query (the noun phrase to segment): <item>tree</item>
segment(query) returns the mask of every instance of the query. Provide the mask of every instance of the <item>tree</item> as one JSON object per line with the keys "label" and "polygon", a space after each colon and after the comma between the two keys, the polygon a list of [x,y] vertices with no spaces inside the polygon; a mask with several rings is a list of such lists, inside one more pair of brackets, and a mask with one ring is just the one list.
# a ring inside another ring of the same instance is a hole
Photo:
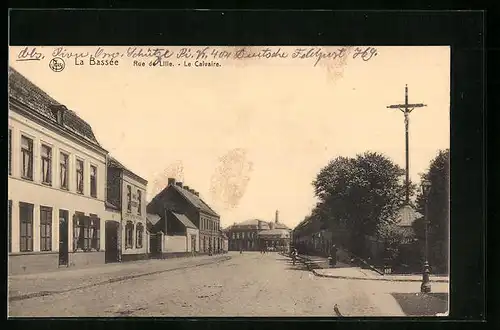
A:
{"label": "tree", "polygon": [[354,158],[338,157],[333,160],[319,172],[313,183],[316,195],[327,210],[328,217],[322,217],[332,225],[336,223],[344,224],[350,233],[353,252],[364,255],[364,241],[365,235],[371,235],[375,234],[379,223],[393,219],[396,212],[404,203],[404,185],[400,179],[405,171],[384,155],[373,152],[366,152],[358,155]]}
{"label": "tree", "polygon": [[377,227],[377,237],[383,242],[385,251],[385,258],[390,262],[394,262],[398,258],[400,251],[400,247],[405,237],[404,233],[398,225],[387,221],[382,221]]}
{"label": "tree", "polygon": [[[431,188],[428,196],[427,205],[427,213],[429,224],[429,243],[430,261],[435,269],[447,271],[448,257],[449,227],[449,200],[450,192],[449,149],[439,151],[437,155],[431,162],[428,171],[422,175],[422,180],[428,180],[431,184]],[[425,198],[420,191],[417,197],[416,203],[418,211],[425,215]],[[415,228],[418,237],[423,238],[424,225],[416,223]]]}

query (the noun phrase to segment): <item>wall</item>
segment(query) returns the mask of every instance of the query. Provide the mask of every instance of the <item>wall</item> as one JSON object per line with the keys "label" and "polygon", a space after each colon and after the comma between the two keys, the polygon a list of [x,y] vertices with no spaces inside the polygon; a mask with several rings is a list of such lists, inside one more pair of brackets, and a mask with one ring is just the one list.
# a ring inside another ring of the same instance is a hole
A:
{"label": "wall", "polygon": [[122,204],[121,203],[121,190],[122,186],[121,181],[121,170],[113,167],[107,167],[107,200],[117,207],[121,208]]}
{"label": "wall", "polygon": [[[199,251],[199,230],[197,229],[190,228],[186,228],[187,234],[187,251],[190,252]],[[195,238],[195,245],[193,248],[192,243],[191,243],[193,235]]]}
{"label": "wall", "polygon": [[[149,242],[146,233],[146,205],[145,201],[146,191],[146,184],[133,176],[128,174],[127,171],[123,171],[122,174],[123,181],[122,182],[122,235],[122,257],[125,255],[143,255],[147,254]],[[126,248],[126,225],[128,222],[132,222],[134,230],[133,231],[133,240],[132,248]],[[137,233],[136,229],[139,224],[142,225],[143,230],[142,233],[142,247],[137,247]],[[128,209],[127,185],[131,187],[132,195],[132,206],[130,212]],[[139,190],[141,193],[141,202],[139,205],[138,194]]]}
{"label": "wall", "polygon": [[[58,253],[53,252],[51,253],[40,253],[9,256],[8,274],[11,275],[30,274],[43,273],[68,268],[65,266],[58,267]],[[78,252],[69,254],[69,268],[81,268],[105,263],[105,259],[104,252],[100,251],[101,252]]]}
{"label": "wall", "polygon": [[212,215],[201,212],[199,217],[200,241],[200,252],[208,252],[211,246],[214,253],[214,249],[217,249],[218,245],[222,245],[222,236],[219,230],[220,228],[220,218]]}
{"label": "wall", "polygon": [[164,241],[163,246],[163,252],[169,253],[170,252],[187,252],[187,247],[186,236],[174,236],[164,235],[163,238]]}
{"label": "wall", "polygon": [[[17,113],[9,110],[9,127],[12,131],[12,174],[8,179],[8,199],[12,201],[12,225],[11,229],[12,241],[12,253],[19,253],[19,202],[34,204],[33,221],[33,252],[40,252],[40,206],[52,207],[52,251],[59,251],[59,210],[68,210],[68,231],[69,235],[68,248],[72,252],[73,224],[72,218],[76,211],[82,212],[87,215],[91,213],[96,214],[101,219],[100,226],[102,234],[104,230],[104,208],[106,173],[106,152],[88,148],[73,141],[23,117]],[[21,133],[33,139],[33,181],[21,179]],[[40,151],[42,142],[52,147],[52,186],[48,186],[41,183],[41,160]],[[68,190],[60,190],[59,159],[61,150],[69,155],[68,184]],[[76,193],[76,156],[84,161],[84,195]],[[90,164],[97,166],[97,197],[90,197]],[[105,236],[100,234],[100,248],[104,250]],[[35,258],[27,257],[27,262]]]}

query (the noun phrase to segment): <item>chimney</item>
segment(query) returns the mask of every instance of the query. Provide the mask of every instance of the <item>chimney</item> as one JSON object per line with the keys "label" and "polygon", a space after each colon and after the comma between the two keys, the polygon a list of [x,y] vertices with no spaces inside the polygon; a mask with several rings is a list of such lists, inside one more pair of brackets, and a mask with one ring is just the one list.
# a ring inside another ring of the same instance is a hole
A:
{"label": "chimney", "polygon": [[278,223],[279,217],[279,212],[280,211],[276,210],[275,215],[275,223]]}
{"label": "chimney", "polygon": [[175,183],[178,187],[183,188],[183,183],[181,182],[177,182]]}
{"label": "chimney", "polygon": [[262,228],[262,221],[258,220],[258,229],[261,230]]}
{"label": "chimney", "polygon": [[194,195],[195,195],[199,197],[199,192],[195,191],[194,190]]}
{"label": "chimney", "polygon": [[184,188],[185,190],[190,191],[190,190],[189,186],[185,185]]}
{"label": "chimney", "polygon": [[193,194],[195,194],[196,191],[193,189],[189,189],[189,191]]}
{"label": "chimney", "polygon": [[174,178],[168,178],[168,183],[169,187],[171,185],[175,185],[176,183],[176,179]]}

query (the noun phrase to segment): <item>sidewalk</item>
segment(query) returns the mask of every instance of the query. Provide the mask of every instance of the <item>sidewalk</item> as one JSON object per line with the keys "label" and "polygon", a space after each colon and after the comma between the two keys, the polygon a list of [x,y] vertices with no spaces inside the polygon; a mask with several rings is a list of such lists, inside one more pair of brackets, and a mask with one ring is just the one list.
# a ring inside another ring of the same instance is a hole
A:
{"label": "sidewalk", "polygon": [[[299,255],[299,260],[306,264],[313,274],[317,276],[324,277],[346,279],[373,280],[389,281],[412,282],[422,282],[422,275],[397,275],[393,274],[389,275],[382,275],[372,270],[350,265],[346,263],[338,262],[334,268],[329,267],[327,258],[316,256]],[[445,276],[434,276],[430,275],[430,281],[433,282],[449,283],[449,277]]]}
{"label": "sidewalk", "polygon": [[[391,281],[410,282],[422,282],[422,275],[381,275],[373,271],[367,269],[363,269],[359,267],[351,267],[349,268],[340,268],[318,269],[313,269],[312,271],[315,275],[323,277],[338,278],[350,279],[371,280]],[[449,277],[439,276],[430,276],[430,281],[432,282],[449,283]]]}
{"label": "sidewalk", "polygon": [[51,272],[38,274],[16,275],[8,277],[8,290],[9,300],[18,300],[87,288],[93,286],[116,282],[139,277],[149,275],[192,267],[196,267],[218,262],[222,262],[232,258],[228,255],[218,255],[216,256],[201,256],[194,258],[181,258],[161,260],[157,259],[123,263],[108,264],[91,268],[63,270],[59,272]]}

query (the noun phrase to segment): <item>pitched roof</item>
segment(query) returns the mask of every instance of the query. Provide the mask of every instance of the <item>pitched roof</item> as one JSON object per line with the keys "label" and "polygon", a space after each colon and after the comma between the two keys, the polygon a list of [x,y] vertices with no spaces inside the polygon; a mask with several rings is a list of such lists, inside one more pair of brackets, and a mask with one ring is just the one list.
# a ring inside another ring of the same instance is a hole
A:
{"label": "pitched roof", "polygon": [[399,226],[406,227],[411,226],[414,221],[422,217],[422,214],[414,210],[411,206],[407,205],[406,205],[401,208],[398,211],[396,215],[396,222]]}
{"label": "pitched roof", "polygon": [[236,223],[230,227],[233,228],[253,228],[258,229],[259,227],[259,221],[261,225],[261,229],[266,230],[270,228],[268,222],[263,220],[257,219],[250,219],[239,223]]}
{"label": "pitched roof", "polygon": [[186,189],[180,187],[176,185],[170,185],[183,196],[194,206],[198,209],[206,213],[214,216],[219,217],[219,215],[206,203],[198,196],[197,196]]}
{"label": "pitched roof", "polygon": [[147,180],[134,173],[134,172],[130,170],[116,159],[113,157],[109,155],[108,156],[108,166],[113,167],[119,168],[129,173],[133,176],[141,180],[145,184],[147,184]]}
{"label": "pitched roof", "polygon": [[[64,106],[58,102],[10,66],[9,67],[8,73],[9,77],[8,90],[9,88],[9,97],[29,108],[45,119],[56,123],[57,119],[51,109],[54,106]],[[101,147],[94,134],[90,125],[78,116],[74,111],[67,109],[64,115],[64,127],[68,130],[74,133],[85,140],[97,146]]]}
{"label": "pitched roof", "polygon": [[278,222],[276,223],[275,224],[275,229],[284,229],[288,230],[291,229],[284,224],[279,222]]}
{"label": "pitched roof", "polygon": [[274,236],[278,235],[283,238],[287,238],[289,237],[289,233],[288,230],[282,229],[273,229],[269,230],[265,230],[258,233],[258,236]]}
{"label": "pitched roof", "polygon": [[197,227],[183,214],[181,214],[173,212],[172,213],[185,227],[190,228],[197,229]]}
{"label": "pitched roof", "polygon": [[152,225],[156,225],[161,219],[161,217],[159,215],[150,213],[147,213],[146,217],[148,222],[152,224]]}

